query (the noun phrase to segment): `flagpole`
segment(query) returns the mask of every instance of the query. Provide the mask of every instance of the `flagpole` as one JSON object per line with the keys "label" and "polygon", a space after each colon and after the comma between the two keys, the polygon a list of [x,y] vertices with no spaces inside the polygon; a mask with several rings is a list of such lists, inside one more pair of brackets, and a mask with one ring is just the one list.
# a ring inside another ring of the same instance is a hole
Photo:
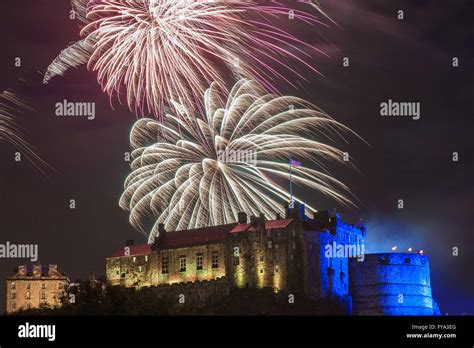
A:
{"label": "flagpole", "polygon": [[290,172],[289,170],[290,180],[290,197],[291,195],[290,205],[292,205],[293,201],[293,193],[292,176],[292,166],[291,155],[289,158]]}

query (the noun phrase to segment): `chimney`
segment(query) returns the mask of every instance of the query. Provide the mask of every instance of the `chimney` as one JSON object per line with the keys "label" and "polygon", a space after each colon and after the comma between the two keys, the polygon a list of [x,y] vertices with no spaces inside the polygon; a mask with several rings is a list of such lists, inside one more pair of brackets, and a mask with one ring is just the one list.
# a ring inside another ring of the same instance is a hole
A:
{"label": "chimney", "polygon": [[125,246],[133,246],[134,244],[134,240],[126,240],[125,242]]}
{"label": "chimney", "polygon": [[259,222],[259,218],[257,216],[251,215],[250,219],[250,223],[254,226]]}
{"label": "chimney", "polygon": [[165,225],[163,223],[159,223],[158,228],[159,236],[162,236],[165,232],[166,234]]}
{"label": "chimney", "polygon": [[59,273],[58,272],[58,265],[56,264],[49,264],[48,269],[50,275],[55,274]]}
{"label": "chimney", "polygon": [[244,212],[239,212],[238,215],[238,223],[241,224],[246,224],[248,220],[247,219],[247,214]]}
{"label": "chimney", "polygon": [[259,216],[259,227],[263,229],[265,229],[265,222],[266,220],[265,215],[264,213],[260,213]]}

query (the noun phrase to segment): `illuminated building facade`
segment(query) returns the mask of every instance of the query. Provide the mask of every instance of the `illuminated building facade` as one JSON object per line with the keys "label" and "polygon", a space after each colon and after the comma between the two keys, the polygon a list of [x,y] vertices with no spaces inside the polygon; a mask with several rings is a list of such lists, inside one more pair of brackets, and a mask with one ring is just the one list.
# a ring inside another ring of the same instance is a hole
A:
{"label": "illuminated building facade", "polygon": [[363,244],[365,233],[365,227],[345,224],[334,211],[318,212],[310,219],[303,215],[304,207],[297,204],[293,210],[288,209],[285,217],[278,216],[273,220],[267,220],[264,215],[248,217],[245,213],[240,213],[236,223],[199,229],[173,232],[165,231],[162,225],[159,236],[153,245],[135,245],[130,241],[106,260],[106,276],[109,284],[130,287],[159,286],[207,282],[216,280],[223,281],[230,287],[245,288],[271,288],[276,292],[283,291],[301,293],[316,300],[324,298],[339,298],[350,305],[349,293],[348,264],[348,257],[326,257],[325,250],[328,243],[349,244]]}
{"label": "illuminated building facade", "polygon": [[35,265],[29,266],[23,265],[15,268],[13,276],[6,279],[7,313],[12,313],[22,309],[30,309],[39,308],[43,306],[52,307],[57,307],[61,305],[61,300],[69,282],[67,277],[63,274],[59,272],[57,265],[51,265],[47,266]]}

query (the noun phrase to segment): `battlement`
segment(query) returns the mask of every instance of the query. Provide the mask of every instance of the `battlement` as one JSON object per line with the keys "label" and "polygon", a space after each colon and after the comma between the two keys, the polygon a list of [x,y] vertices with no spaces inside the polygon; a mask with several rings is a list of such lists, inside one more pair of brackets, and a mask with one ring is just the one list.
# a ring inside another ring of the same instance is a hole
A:
{"label": "battlement", "polygon": [[426,255],[415,253],[377,253],[373,254],[366,254],[365,257],[364,263],[366,266],[371,265],[405,265],[420,266],[429,268],[429,257]]}

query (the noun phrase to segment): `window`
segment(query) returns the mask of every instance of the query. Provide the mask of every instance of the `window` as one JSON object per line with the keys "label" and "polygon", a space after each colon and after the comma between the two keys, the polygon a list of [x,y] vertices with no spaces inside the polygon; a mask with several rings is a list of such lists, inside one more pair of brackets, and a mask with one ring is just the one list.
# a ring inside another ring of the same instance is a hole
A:
{"label": "window", "polygon": [[293,249],[296,249],[296,245],[294,241],[293,244]]}
{"label": "window", "polygon": [[275,269],[275,273],[279,273],[279,266],[276,266]]}
{"label": "window", "polygon": [[[116,270],[116,275],[119,275],[120,274],[119,270]],[[60,285],[59,286],[60,288]]]}
{"label": "window", "polygon": [[203,256],[202,254],[198,254],[196,260],[196,270],[203,270]]}
{"label": "window", "polygon": [[185,256],[181,256],[179,260],[180,260],[180,272],[186,272],[186,258]]}
{"label": "window", "polygon": [[139,266],[138,269],[139,272],[142,272],[142,266]]}
{"label": "window", "polygon": [[264,260],[264,256],[260,256],[260,262],[263,262]]}
{"label": "window", "polygon": [[25,294],[25,298],[28,299],[30,299],[31,295],[30,291],[27,291]]}
{"label": "window", "polygon": [[411,259],[409,258],[405,258],[405,263],[409,264],[410,262],[411,264]]}
{"label": "window", "polygon": [[272,247],[272,241],[268,241],[268,248],[271,249]]}
{"label": "window", "polygon": [[17,283],[13,282],[11,284],[11,289],[16,289],[16,284]]}
{"label": "window", "polygon": [[219,266],[219,256],[217,252],[213,252],[212,255],[212,268],[218,268]]}
{"label": "window", "polygon": [[134,256],[133,259],[133,263],[136,263],[137,258]]}
{"label": "window", "polygon": [[45,292],[41,292],[41,300],[46,300],[46,293]]}
{"label": "window", "polygon": [[11,293],[11,299],[14,300],[16,299],[16,293]]}
{"label": "window", "polygon": [[162,274],[168,274],[169,272],[169,261],[168,257],[163,257],[162,260]]}
{"label": "window", "polygon": [[16,309],[16,304],[14,301],[11,306],[12,310],[15,311]]}
{"label": "window", "polygon": [[26,285],[26,289],[29,290],[31,289],[31,283],[27,283]]}
{"label": "window", "polygon": [[46,289],[46,283],[44,282],[42,282],[41,287],[41,289]]}
{"label": "window", "polygon": [[31,303],[28,302],[26,305],[27,309],[31,309]]}
{"label": "window", "polygon": [[234,266],[236,266],[240,265],[240,258],[238,257],[234,257]]}
{"label": "window", "polygon": [[278,244],[275,244],[275,249],[278,249]]}
{"label": "window", "polygon": [[148,255],[145,255],[145,262],[148,262]]}

